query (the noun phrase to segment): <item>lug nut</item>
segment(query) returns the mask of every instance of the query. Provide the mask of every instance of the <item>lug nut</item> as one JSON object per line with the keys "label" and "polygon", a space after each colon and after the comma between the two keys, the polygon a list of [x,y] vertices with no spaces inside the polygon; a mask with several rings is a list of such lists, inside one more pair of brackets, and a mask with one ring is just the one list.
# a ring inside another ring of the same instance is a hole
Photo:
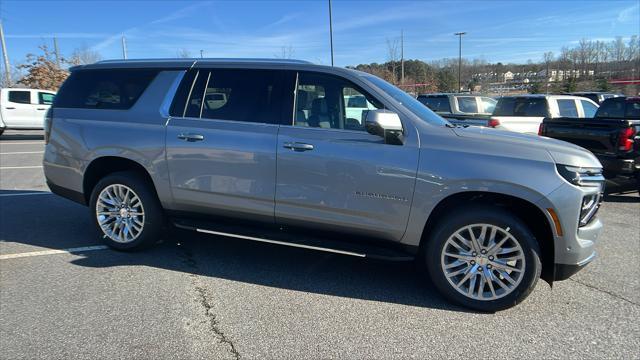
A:
{"label": "lug nut", "polygon": [[475,265],[476,262],[473,260],[471,260],[470,263],[471,265]]}
{"label": "lug nut", "polygon": [[472,252],[472,256],[477,256],[477,253],[476,252]]}
{"label": "lug nut", "polygon": [[487,267],[489,269],[493,268],[492,267],[492,265],[488,264]]}
{"label": "lug nut", "polygon": [[478,271],[482,271],[482,267],[478,267]]}
{"label": "lug nut", "polygon": [[481,252],[482,254],[486,254],[486,250],[482,250]]}
{"label": "lug nut", "polygon": [[494,259],[494,257],[493,256],[489,256],[489,260],[493,261]]}

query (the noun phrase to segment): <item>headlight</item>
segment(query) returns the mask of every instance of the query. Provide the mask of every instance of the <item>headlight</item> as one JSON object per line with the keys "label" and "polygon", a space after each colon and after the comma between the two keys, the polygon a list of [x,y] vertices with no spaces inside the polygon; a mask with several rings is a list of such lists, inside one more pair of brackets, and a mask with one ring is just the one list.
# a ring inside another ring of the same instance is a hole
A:
{"label": "headlight", "polygon": [[577,186],[592,187],[601,187],[604,182],[604,178],[602,175],[602,168],[595,168],[579,167],[559,164],[557,167],[558,173],[566,180],[572,184]]}
{"label": "headlight", "polygon": [[557,165],[558,173],[566,180],[573,185],[590,189],[597,188],[597,192],[585,195],[582,199],[580,211],[579,222],[580,227],[587,225],[595,215],[599,207],[604,189],[604,179],[601,168],[590,168],[562,165]]}

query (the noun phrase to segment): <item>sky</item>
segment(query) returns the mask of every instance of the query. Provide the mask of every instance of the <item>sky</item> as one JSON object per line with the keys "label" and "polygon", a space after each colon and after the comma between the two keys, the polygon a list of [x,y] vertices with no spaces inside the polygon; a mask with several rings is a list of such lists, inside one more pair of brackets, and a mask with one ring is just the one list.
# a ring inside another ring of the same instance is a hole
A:
{"label": "sky", "polygon": [[[9,57],[12,65],[24,62],[26,54],[37,52],[40,44],[51,44],[55,35],[62,55],[69,55],[77,48],[85,47],[99,52],[103,59],[122,58],[121,37],[126,36],[128,58],[144,58],[175,57],[183,48],[194,57],[199,57],[201,49],[205,57],[249,57],[272,58],[282,55],[283,49],[291,49],[292,57],[321,64],[330,64],[328,0],[252,1],[56,1],[0,0],[0,17],[3,23]],[[386,61],[388,56],[387,41],[394,41],[404,31],[404,58],[428,61],[458,56],[458,38],[452,34],[462,31],[468,32],[463,39],[463,58],[482,58],[488,62],[524,63],[528,60],[540,61],[544,52],[553,51],[556,55],[563,46],[574,46],[582,39],[612,40],[618,35],[626,39],[640,33],[640,0],[624,1],[603,0],[535,1],[364,1],[332,0],[335,65],[343,66]]]}

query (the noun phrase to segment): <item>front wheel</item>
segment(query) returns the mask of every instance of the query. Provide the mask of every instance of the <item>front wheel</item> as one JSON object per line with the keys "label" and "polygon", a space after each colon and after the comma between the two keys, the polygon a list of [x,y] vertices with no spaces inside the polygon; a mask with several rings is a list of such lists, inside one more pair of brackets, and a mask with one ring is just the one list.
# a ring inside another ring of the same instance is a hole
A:
{"label": "front wheel", "polygon": [[434,284],[445,297],[460,305],[477,310],[491,312],[502,310],[513,306],[524,300],[533,290],[541,273],[540,250],[536,240],[528,228],[521,220],[500,208],[487,206],[475,206],[467,209],[457,210],[441,221],[435,230],[427,240],[424,257],[429,274]]}
{"label": "front wheel", "polygon": [[90,203],[90,212],[96,227],[107,245],[118,250],[134,250],[154,244],[158,241],[163,225],[163,211],[151,184],[146,181],[137,172],[127,172],[111,173],[97,183],[92,192]]}

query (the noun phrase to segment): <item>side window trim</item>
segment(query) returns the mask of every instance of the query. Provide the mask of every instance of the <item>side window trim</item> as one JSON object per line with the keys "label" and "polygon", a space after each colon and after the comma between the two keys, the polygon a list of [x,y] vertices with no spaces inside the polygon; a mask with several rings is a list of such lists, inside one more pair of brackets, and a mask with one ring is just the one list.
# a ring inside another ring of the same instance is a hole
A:
{"label": "side window trim", "polygon": [[207,90],[210,80],[212,72],[213,71],[208,71],[207,80],[206,80],[201,99],[201,102],[199,114],[198,118],[202,119],[202,115],[204,107],[204,102],[205,104],[206,98],[205,100]]}
{"label": "side window trim", "polygon": [[299,82],[299,71],[296,71],[295,83],[294,88],[294,97],[292,105],[292,109],[291,113],[292,113],[291,123],[286,125],[295,126],[296,117],[297,113],[298,90]]}
{"label": "side window trim", "polygon": [[185,116],[186,118],[186,113],[187,109],[192,93],[194,87],[198,79],[200,72],[200,70],[198,70],[195,75],[193,80],[191,84],[189,92],[185,102],[182,114],[183,119]]}

